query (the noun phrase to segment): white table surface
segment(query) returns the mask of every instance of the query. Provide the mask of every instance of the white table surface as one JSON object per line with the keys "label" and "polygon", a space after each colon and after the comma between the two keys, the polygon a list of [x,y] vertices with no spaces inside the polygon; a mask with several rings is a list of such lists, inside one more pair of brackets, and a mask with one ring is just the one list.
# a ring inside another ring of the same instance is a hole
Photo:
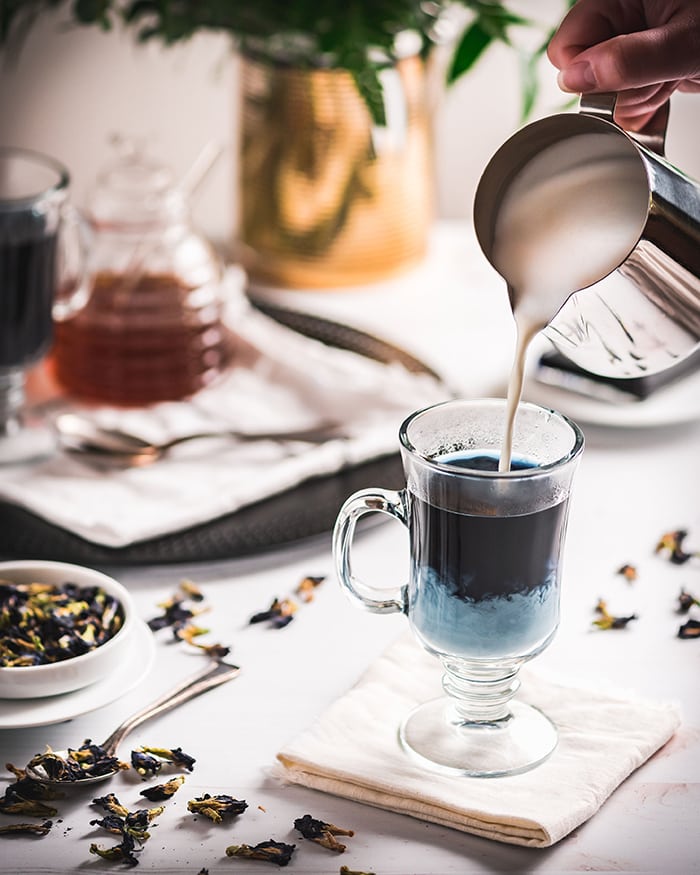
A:
{"label": "white table surface", "polygon": [[[536,850],[504,845],[281,782],[271,772],[277,752],[350,687],[375,657],[406,628],[405,617],[365,614],[349,605],[334,579],[329,536],[245,560],[156,567],[106,568],[130,588],[142,617],[150,619],[183,578],[199,584],[212,611],[205,618],[211,639],[229,643],[241,677],[137,729],[121,746],[124,759],[136,745],[179,746],[198,759],[194,770],[171,801],[140,856],[140,870],[164,873],[272,872],[268,863],[225,858],[225,846],[274,839],[298,844],[289,872],[336,874],[341,865],[379,875],[435,875],[512,872],[583,872],[690,873],[700,871],[698,830],[700,803],[700,641],[678,640],[675,603],[682,586],[700,597],[700,560],[676,567],[653,552],[659,536],[670,529],[689,528],[688,546],[700,546],[700,426],[696,423],[653,428],[607,429],[583,423],[587,446],[576,479],[565,558],[562,623],[555,641],[531,666],[593,685],[600,682],[656,700],[679,703],[683,723],[673,741],[624,782],[591,820],[550,849]],[[287,295],[286,300],[353,323],[401,343],[443,369],[464,394],[492,394],[506,377],[512,339],[503,289],[482,260],[466,225],[438,226],[429,261],[408,276],[372,290]],[[135,774],[126,772],[109,783],[75,793],[60,804],[59,820],[46,838],[14,837],[1,842],[0,872],[47,873],[112,870],[116,867],[89,854],[89,843],[112,844],[109,835],[88,825],[100,812],[87,803],[111,789],[129,808],[143,807]],[[201,666],[202,657],[158,632],[155,666],[143,682],[117,702],[62,724],[0,732],[1,763],[23,764],[48,744],[56,748],[105,738],[122,719]],[[360,532],[355,547],[356,573],[377,584],[403,583],[407,569],[406,534],[400,525],[389,522]],[[249,617],[292,590],[308,574],[329,576],[309,603],[284,630],[248,625]],[[344,855],[336,855],[298,837],[292,821],[305,813],[356,830]],[[205,794],[227,793],[248,801],[249,809],[237,822],[218,826],[187,813],[186,800]],[[637,612],[640,618],[623,631],[599,632],[592,625],[596,600],[604,596],[615,614]],[[615,572],[625,562],[638,566],[639,579],[630,584]]]}

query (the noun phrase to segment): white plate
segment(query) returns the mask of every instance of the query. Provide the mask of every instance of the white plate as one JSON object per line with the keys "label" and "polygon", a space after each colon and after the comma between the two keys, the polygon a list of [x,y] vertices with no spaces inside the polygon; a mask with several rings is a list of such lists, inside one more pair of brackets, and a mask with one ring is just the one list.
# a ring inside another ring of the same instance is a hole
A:
{"label": "white plate", "polygon": [[636,401],[631,395],[628,401],[621,395],[617,402],[598,399],[554,385],[544,384],[532,376],[541,351],[534,343],[528,357],[528,371],[523,392],[523,399],[557,410],[582,425],[586,424],[622,428],[650,428],[679,425],[700,421],[700,370],[656,391],[646,399]]}
{"label": "white plate", "polygon": [[110,677],[73,692],[55,696],[29,699],[0,699],[0,729],[15,729],[39,726],[62,722],[95,710],[114,701],[135,687],[149,672],[155,658],[155,639],[147,624],[139,619],[133,633],[133,638],[126,658]]}

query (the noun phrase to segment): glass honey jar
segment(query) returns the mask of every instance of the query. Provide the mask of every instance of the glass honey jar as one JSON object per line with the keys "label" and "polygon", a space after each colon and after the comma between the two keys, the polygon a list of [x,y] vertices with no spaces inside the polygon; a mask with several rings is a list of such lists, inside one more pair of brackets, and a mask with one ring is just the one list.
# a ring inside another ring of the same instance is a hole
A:
{"label": "glass honey jar", "polygon": [[192,225],[186,192],[176,184],[169,169],[133,148],[124,153],[100,174],[88,203],[86,219],[89,230],[87,262],[89,298],[83,309],[55,323],[52,362],[54,377],[68,395],[84,401],[133,406],[188,398],[217,378],[229,363],[230,349],[223,320],[223,265],[212,245]]}

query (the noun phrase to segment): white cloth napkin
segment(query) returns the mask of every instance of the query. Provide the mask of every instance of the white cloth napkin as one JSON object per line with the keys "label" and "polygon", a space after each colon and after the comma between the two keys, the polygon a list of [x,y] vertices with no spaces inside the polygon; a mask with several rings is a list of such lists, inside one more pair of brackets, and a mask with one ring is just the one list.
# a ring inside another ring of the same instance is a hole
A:
{"label": "white cloth napkin", "polygon": [[553,845],[594,814],[616,787],[671,737],[681,721],[675,708],[553,683],[524,670],[519,698],[542,709],[558,726],[559,742],[551,757],[535,769],[520,775],[487,779],[448,776],[426,771],[413,763],[400,746],[396,732],[403,717],[418,703],[441,695],[439,661],[425,652],[410,635],[399,639],[372,665],[351,690],[332,705],[309,729],[279,752],[278,773],[288,781],[506,843],[537,847]]}
{"label": "white cloth napkin", "polygon": [[150,440],[163,440],[187,433],[235,428],[252,432],[308,428],[327,420],[342,421],[347,437],[318,444],[273,442],[238,443],[229,439],[182,444],[152,467],[101,471],[63,453],[37,464],[0,468],[0,498],[17,504],[87,540],[117,548],[205,522],[292,487],[313,476],[326,474],[398,450],[398,427],[411,411],[447,398],[447,388],[428,374],[413,374],[398,364],[386,365],[356,353],[332,347],[300,335],[251,307],[241,294],[233,295],[227,319],[237,339],[238,356],[230,373],[186,402],[167,402],[140,409],[105,408],[81,410],[103,425],[118,427]]}

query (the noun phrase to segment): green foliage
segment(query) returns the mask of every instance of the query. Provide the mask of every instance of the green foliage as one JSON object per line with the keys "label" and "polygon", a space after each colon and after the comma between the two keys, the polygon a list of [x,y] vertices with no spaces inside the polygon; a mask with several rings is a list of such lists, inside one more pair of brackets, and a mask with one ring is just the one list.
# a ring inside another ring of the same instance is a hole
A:
{"label": "green foliage", "polygon": [[[510,34],[513,28],[535,28],[544,31],[543,25],[512,12],[502,0],[327,0],[116,0],[0,0],[0,45],[17,48],[40,13],[64,7],[73,22],[109,29],[119,22],[132,29],[139,41],[158,39],[168,46],[204,31],[229,33],[239,49],[308,66],[328,66],[349,70],[376,123],[384,122],[384,110],[379,72],[396,59],[397,35],[409,31],[417,35],[419,51],[426,57],[435,44],[446,17],[460,11],[467,18],[448,70],[448,84],[455,81],[472,69],[486,50],[497,41],[513,47]],[[536,51],[523,56],[523,117],[531,111],[537,93],[535,70],[546,47],[546,39]],[[562,13],[572,0],[562,0]]]}

